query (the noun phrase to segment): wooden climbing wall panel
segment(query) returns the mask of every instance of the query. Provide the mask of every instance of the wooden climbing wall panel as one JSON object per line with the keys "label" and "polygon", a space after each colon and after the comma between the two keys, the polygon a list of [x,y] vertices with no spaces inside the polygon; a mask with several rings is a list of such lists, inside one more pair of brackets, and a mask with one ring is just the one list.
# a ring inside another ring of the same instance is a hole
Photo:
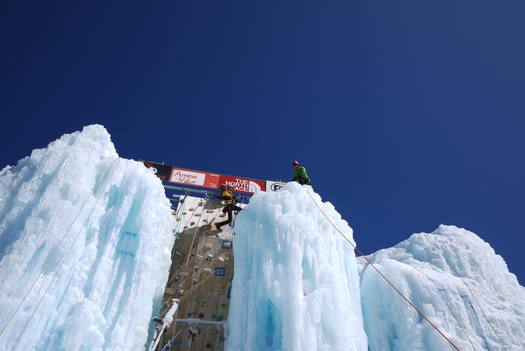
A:
{"label": "wooden climbing wall panel", "polygon": [[[192,197],[187,197],[179,207],[178,213],[179,233],[172,254],[172,264],[169,278],[163,299],[164,305],[161,311],[161,317],[169,309],[172,299],[177,297],[180,301],[176,318],[164,336],[157,350],[170,351],[189,350],[193,351],[210,350],[219,351],[224,350],[224,328],[228,315],[233,268],[232,228],[226,224],[220,232],[215,229],[214,223],[225,220],[226,216],[222,212],[222,204],[216,200],[209,200]],[[190,327],[197,332],[193,341],[190,335]]]}

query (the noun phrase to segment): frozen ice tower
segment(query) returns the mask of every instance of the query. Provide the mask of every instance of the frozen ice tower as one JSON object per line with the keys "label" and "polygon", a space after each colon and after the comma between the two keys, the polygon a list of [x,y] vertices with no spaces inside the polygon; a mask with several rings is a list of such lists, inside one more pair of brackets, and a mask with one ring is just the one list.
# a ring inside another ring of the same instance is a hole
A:
{"label": "frozen ice tower", "polygon": [[322,203],[320,197],[308,186],[301,186],[294,182],[287,184],[280,192],[258,193],[253,196],[248,206],[238,216],[235,226],[236,235],[234,241],[235,271],[229,317],[227,349],[231,351],[260,350],[304,351],[309,350],[354,350],[367,351],[367,340],[363,326],[360,303],[359,279],[356,260],[352,247],[345,242],[312,201],[317,202],[333,223],[353,242],[352,230],[330,203]]}
{"label": "frozen ice tower", "polygon": [[0,350],[143,350],[147,338],[149,323],[155,304],[160,304],[171,261],[170,250],[173,243],[171,209],[160,181],[140,163],[119,158],[107,132],[101,125],[91,125],[79,132],[63,136],[44,149],[34,150],[30,156],[20,160],[16,166],[3,168],[0,176]]}
{"label": "frozen ice tower", "polygon": [[[452,226],[441,226],[431,234],[423,233],[415,234],[395,247],[379,251],[370,257],[371,262],[394,282],[452,341],[461,350],[514,351],[525,350],[525,288],[519,285],[515,275],[511,274],[501,256],[495,254],[491,246],[472,232]],[[363,299],[363,316],[371,351],[382,350],[403,351],[407,350],[446,351],[454,349],[423,320],[390,288],[370,266],[363,262],[361,288]]]}
{"label": "frozen ice tower", "polygon": [[[525,290],[491,247],[474,233],[452,226],[441,226],[432,233],[415,234],[395,247],[379,251],[369,256],[369,262],[354,254],[353,231],[329,203],[324,203],[311,187],[291,182],[279,191],[258,192],[238,215],[234,227],[234,273],[227,327],[226,350],[232,351],[446,351],[455,349],[382,279],[389,279],[460,350],[512,351],[525,350]],[[171,263],[174,218],[161,181],[141,163],[119,158],[106,130],[102,126],[94,125],[64,136],[0,172],[0,350],[40,351],[63,350],[145,350],[151,315],[158,314]],[[183,324],[174,304],[163,321]],[[204,334],[197,325],[214,321],[195,319],[197,334]],[[383,278],[370,266],[370,262],[383,273]]]}

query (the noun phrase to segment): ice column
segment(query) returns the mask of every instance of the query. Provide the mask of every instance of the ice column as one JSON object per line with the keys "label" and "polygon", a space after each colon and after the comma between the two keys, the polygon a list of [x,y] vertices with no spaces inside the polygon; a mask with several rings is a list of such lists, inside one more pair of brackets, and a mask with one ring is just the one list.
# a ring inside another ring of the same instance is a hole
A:
{"label": "ice column", "polygon": [[101,125],[87,126],[82,132],[65,135],[45,148],[36,150],[12,168],[5,168],[0,175],[0,350],[138,350],[144,347],[154,303],[162,298],[171,260],[170,250],[173,244],[171,209],[160,180],[140,163],[119,158],[107,132]]}
{"label": "ice column", "polygon": [[228,323],[229,335],[227,341],[227,350],[282,350],[291,351],[320,350],[367,350],[367,339],[364,331],[361,312],[359,282],[356,260],[352,247],[345,241],[314,204],[315,200],[334,224],[353,242],[352,230],[330,203],[322,203],[321,199],[310,187],[291,182],[278,192],[258,193],[254,195],[245,210],[240,213],[236,221],[234,245],[235,269]]}

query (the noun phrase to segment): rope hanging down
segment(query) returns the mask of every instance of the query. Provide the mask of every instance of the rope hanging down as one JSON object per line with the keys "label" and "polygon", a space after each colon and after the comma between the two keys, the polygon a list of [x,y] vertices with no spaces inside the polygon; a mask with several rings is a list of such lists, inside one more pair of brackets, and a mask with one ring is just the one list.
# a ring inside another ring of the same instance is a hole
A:
{"label": "rope hanging down", "polygon": [[[8,327],[18,312],[20,308],[27,298],[28,296],[35,286],[37,282],[43,274],[43,268],[32,282],[29,288],[20,300],[12,313],[6,323],[2,328],[0,332],[0,338]],[[90,198],[90,194],[87,194],[79,210],[68,228],[64,233],[60,240],[54,247],[60,247],[70,231],[76,223],[81,213],[82,213]],[[113,163],[110,174],[112,173],[115,166],[119,159],[118,157],[114,163]]]}
{"label": "rope hanging down", "polygon": [[307,191],[308,195],[316,206],[327,220],[346,241],[354,248],[379,275],[410,305],[416,312],[436,330],[455,350],[460,351],[460,350],[439,328],[408,298],[376,267],[368,258],[351,240],[347,238],[339,228],[333,223],[320,206],[315,200],[309,191]]}
{"label": "rope hanging down", "polygon": [[479,304],[475,294],[474,293],[471,289],[469,285],[465,282],[464,283],[463,281],[464,285],[466,285],[470,292],[472,297],[473,297],[475,302],[478,307],[491,328],[493,333],[495,334],[500,343],[504,350],[506,350],[505,346],[498,333],[497,334],[490,320],[486,315],[483,310],[480,304]]}
{"label": "rope hanging down", "polygon": [[[68,257],[72,249],[76,243],[78,238],[82,232],[82,227],[75,236],[65,255],[62,258],[55,275],[51,281],[46,288],[43,295],[42,295],[37,304],[16,340],[12,349],[13,350],[17,349],[18,344],[30,323],[36,312],[40,306],[48,292],[51,287],[58,277],[67,257]],[[94,196],[96,196],[96,200],[88,215],[86,221],[90,218],[98,204],[100,200],[101,196],[100,196],[104,189],[111,179],[114,171],[116,167],[120,160],[121,159],[117,157],[113,163],[107,177],[104,182],[104,184],[100,188],[100,192]]]}
{"label": "rope hanging down", "polygon": [[432,282],[438,291],[442,300],[444,301],[449,311],[460,327],[467,338],[473,349],[476,351],[476,349],[469,335],[465,329],[465,328],[456,315],[453,311],[450,305],[444,295],[442,291],[439,287],[435,280],[428,275],[427,274],[416,267],[415,266],[411,266],[411,268],[415,270],[428,279]]}

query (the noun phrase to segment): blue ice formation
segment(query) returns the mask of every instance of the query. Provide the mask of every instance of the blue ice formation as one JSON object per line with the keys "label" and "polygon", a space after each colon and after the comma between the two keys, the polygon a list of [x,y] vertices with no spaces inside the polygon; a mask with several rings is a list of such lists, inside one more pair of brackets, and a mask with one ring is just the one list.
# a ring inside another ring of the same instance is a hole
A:
{"label": "blue ice formation", "polygon": [[[238,216],[235,227],[236,235],[234,241],[235,272],[232,289],[232,296],[228,321],[229,334],[226,349],[231,351],[252,350],[276,350],[291,351],[324,350],[367,351],[367,340],[361,315],[359,281],[356,259],[352,247],[344,241],[330,222],[334,223],[349,240],[353,243],[352,230],[330,203],[322,203],[320,197],[308,186],[301,186],[294,182],[288,184],[279,192],[258,193],[253,196],[249,204]],[[323,209],[329,220],[318,209],[316,203]]]}
{"label": "blue ice formation", "polygon": [[[490,246],[474,233],[452,226],[442,225],[432,233],[417,233],[394,247],[379,251],[369,257],[370,261],[388,277],[451,341],[459,350],[484,350],[488,351],[525,350],[525,288],[519,284],[514,274],[510,273],[502,257],[496,254]],[[387,285],[369,264],[359,258],[362,277],[361,288],[363,315],[371,351],[382,350],[401,351],[409,350],[440,351],[454,350],[453,346],[442,337]]]}
{"label": "blue ice formation", "polygon": [[153,307],[162,297],[171,262],[170,249],[173,244],[173,221],[169,201],[165,196],[161,182],[139,162],[119,158],[107,132],[102,126],[92,125],[54,141],[45,149],[34,150],[30,156],[20,160],[16,166],[3,168],[0,176],[0,350],[138,350],[144,348]]}
{"label": "blue ice formation", "polygon": [[[228,325],[227,351],[306,351],[310,350],[431,351],[452,350],[452,346],[402,299],[371,266],[370,262],[428,317],[459,350],[525,350],[525,289],[509,271],[503,259],[484,241],[473,233],[453,226],[441,226],[432,233],[415,234],[395,247],[379,251],[367,258],[355,257],[353,231],[329,203],[323,203],[311,187],[291,182],[278,192],[257,193],[236,219],[234,244],[235,268]],[[82,132],[65,135],[44,149],[34,150],[30,156],[0,171],[0,350],[143,350],[147,339],[149,320],[161,300],[169,270],[174,220],[160,181],[140,163],[119,158],[107,132],[102,126],[85,127]]]}
{"label": "blue ice formation", "polygon": [[[525,289],[509,271],[503,259],[485,242],[474,233],[452,226],[441,226],[432,233],[415,234],[395,247],[379,251],[367,258],[354,256],[352,230],[329,203],[322,203],[311,187],[290,183],[280,192],[256,194],[236,221],[234,242],[235,268],[228,326],[227,351],[259,350],[280,350],[284,351],[325,350],[418,351],[473,350],[497,351],[506,350],[525,350]],[[384,276],[435,325],[430,325],[385,281]],[[351,245],[341,237],[339,230],[350,240]],[[379,275],[370,262],[385,276]]]}

